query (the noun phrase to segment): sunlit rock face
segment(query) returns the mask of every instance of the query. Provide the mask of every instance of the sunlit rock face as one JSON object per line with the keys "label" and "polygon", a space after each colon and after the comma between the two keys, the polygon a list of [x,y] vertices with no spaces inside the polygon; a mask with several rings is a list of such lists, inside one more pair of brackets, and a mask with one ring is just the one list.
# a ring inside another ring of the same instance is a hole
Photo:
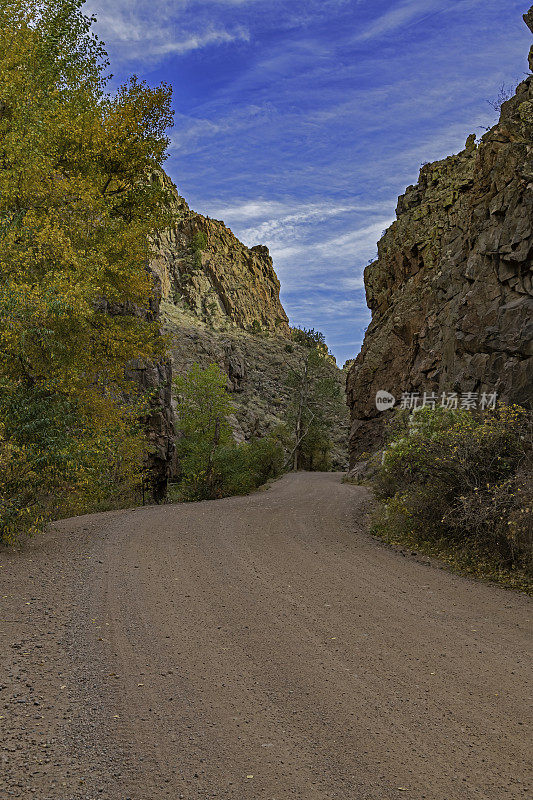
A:
{"label": "sunlit rock face", "polygon": [[164,175],[155,177],[163,180],[170,194],[173,219],[172,226],[154,241],[155,254],[150,266],[160,280],[163,299],[193,313],[196,317],[217,330],[236,328],[254,333],[267,332],[286,337],[290,335],[288,319],[279,298],[280,285],[267,247],[259,245],[248,249],[223,222],[206,217],[191,210],[168,177]]}
{"label": "sunlit rock face", "polygon": [[[151,179],[162,181],[169,193],[172,222],[168,229],[153,241],[154,254],[150,264],[158,290],[158,318],[169,345],[173,374],[186,374],[196,362],[203,368],[215,362],[227,375],[227,387],[236,412],[230,420],[236,440],[241,442],[274,431],[285,419],[292,395],[287,380],[290,372],[299,370],[305,349],[292,341],[288,319],[279,298],[280,285],[267,247],[259,245],[248,249],[223,222],[206,217],[191,210],[174,185],[164,173],[157,173]],[[332,434],[331,463],[336,469],[344,469],[347,465],[348,411],[340,413]],[[165,449],[168,395],[163,394],[160,417],[155,420],[155,447],[162,456]],[[327,369],[344,389],[344,376],[330,356]],[[171,476],[175,465],[170,464]]]}
{"label": "sunlit rock face", "polygon": [[[376,409],[375,394],[384,389],[400,399],[402,392],[436,393],[497,392],[500,400],[530,405],[533,382],[532,344],[533,338],[532,266],[533,262],[533,77],[529,77],[519,85],[514,96],[502,105],[500,121],[477,142],[472,134],[461,153],[422,167],[417,185],[408,187],[397,203],[397,218],[378,243],[378,259],[365,270],[366,297],[373,316],[360,353],[347,374],[347,396],[351,413],[350,460],[355,463],[362,452],[374,449],[382,442],[383,424],[389,412]],[[533,31],[533,7],[524,18]],[[533,66],[533,47],[529,59]]]}

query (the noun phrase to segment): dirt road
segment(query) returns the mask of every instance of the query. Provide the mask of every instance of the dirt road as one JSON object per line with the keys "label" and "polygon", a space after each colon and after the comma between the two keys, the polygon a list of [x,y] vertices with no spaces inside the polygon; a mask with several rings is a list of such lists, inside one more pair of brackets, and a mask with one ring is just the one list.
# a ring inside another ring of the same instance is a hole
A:
{"label": "dirt road", "polygon": [[381,546],[364,533],[366,489],[341,484],[339,475],[302,473],[285,477],[266,492],[214,502],[146,508],[67,520],[19,553],[0,551],[0,733],[1,737],[0,798],[140,800],[293,800],[385,800],[402,797],[431,800],[523,798],[527,797],[527,716],[529,691],[526,656],[529,602],[526,597],[464,579]]}

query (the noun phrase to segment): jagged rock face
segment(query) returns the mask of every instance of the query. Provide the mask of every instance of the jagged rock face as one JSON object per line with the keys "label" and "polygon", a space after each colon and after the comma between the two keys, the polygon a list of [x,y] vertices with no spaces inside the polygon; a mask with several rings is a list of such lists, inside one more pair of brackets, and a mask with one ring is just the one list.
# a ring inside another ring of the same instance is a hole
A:
{"label": "jagged rock face", "polygon": [[[353,464],[362,452],[374,449],[381,443],[386,412],[377,412],[374,396],[379,389],[387,390],[399,398],[402,392],[497,392],[500,400],[530,405],[533,371],[532,265],[533,261],[533,78],[529,77],[516,89],[516,95],[502,105],[500,121],[476,144],[474,135],[468,138],[465,151],[421,168],[418,184],[408,188],[397,204],[397,219],[378,242],[378,259],[365,270],[366,297],[373,316],[361,350],[346,379],[348,402],[351,411],[350,456]],[[533,6],[525,20],[533,25]]]}
{"label": "jagged rock face", "polygon": [[[287,384],[290,371],[300,370],[305,348],[280,336],[262,333],[251,334],[236,327],[218,331],[200,320],[190,310],[184,310],[173,304],[162,301],[160,316],[163,332],[169,340],[174,374],[186,374],[196,362],[203,368],[215,362],[227,374],[227,387],[235,411],[230,420],[236,441],[242,442],[273,431],[286,420],[291,391]],[[341,404],[332,434],[331,460],[333,468],[342,470],[347,467],[347,444],[349,425],[348,411]],[[326,370],[344,386],[344,374],[333,363],[326,361]]]}
{"label": "jagged rock face", "polygon": [[218,330],[236,327],[253,332],[270,332],[282,336],[290,336],[288,319],[279,299],[280,285],[267,247],[259,245],[248,249],[221,221],[210,219],[192,211],[167,176],[162,177],[172,196],[173,225],[154,241],[155,254],[150,266],[160,279],[163,299],[190,309],[199,318]]}
{"label": "jagged rock face", "polygon": [[[303,348],[292,342],[288,319],[279,299],[280,286],[267,247],[245,247],[223,223],[193,212],[166,174],[159,172],[152,176],[153,181],[162,181],[169,194],[172,225],[152,242],[153,254],[150,264],[155,283],[153,305],[164,334],[168,339],[172,365],[158,371],[138,364],[137,381],[142,386],[149,378],[154,391],[154,415],[149,420],[148,435],[152,445],[154,472],[173,474],[176,468],[171,397],[171,374],[186,374],[196,362],[203,367],[216,362],[228,377],[227,387],[236,411],[230,420],[237,442],[267,434],[284,421],[290,391],[285,384],[289,371],[299,366]],[[334,437],[332,462],[338,469],[347,466],[348,414],[340,414]],[[330,372],[343,382],[343,374],[332,360]]]}

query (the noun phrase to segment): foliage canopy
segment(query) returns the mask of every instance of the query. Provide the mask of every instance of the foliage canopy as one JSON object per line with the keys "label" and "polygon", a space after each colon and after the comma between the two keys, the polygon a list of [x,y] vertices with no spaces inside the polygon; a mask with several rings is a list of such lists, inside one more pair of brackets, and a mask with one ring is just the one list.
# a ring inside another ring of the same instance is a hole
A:
{"label": "foliage canopy", "polygon": [[[124,367],[132,357],[157,358],[163,353],[162,340],[147,310],[152,289],[147,266],[150,253],[149,237],[166,224],[167,197],[159,181],[149,179],[163,162],[168,142],[166,131],[172,120],[170,88],[164,84],[154,89],[134,76],[113,94],[106,92],[108,63],[103,47],[91,30],[93,20],[82,13],[83,0],[0,0],[0,404],[4,419],[0,435],[1,458],[13,475],[20,460],[26,464],[24,486],[1,480],[0,537],[12,539],[25,528],[30,530],[46,517],[47,496],[65,486],[76,496],[83,485],[88,508],[92,491],[99,497],[101,485],[94,466],[105,450],[113,470],[134,482],[140,469],[141,434],[132,418],[132,406],[125,401],[130,388],[124,381]],[[34,524],[22,518],[18,529],[11,511],[13,493],[19,498],[27,494]],[[28,425],[53,432],[43,438],[33,437],[28,426],[17,426],[17,408],[28,410]]]}

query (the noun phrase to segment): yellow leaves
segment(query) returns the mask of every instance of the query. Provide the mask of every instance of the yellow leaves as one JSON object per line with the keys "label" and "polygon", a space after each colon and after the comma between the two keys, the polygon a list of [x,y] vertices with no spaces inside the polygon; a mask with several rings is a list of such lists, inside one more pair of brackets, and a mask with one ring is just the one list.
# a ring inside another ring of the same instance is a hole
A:
{"label": "yellow leaves", "polygon": [[[0,427],[0,538],[12,543],[23,533],[36,533],[42,528],[50,511],[50,500],[53,500],[54,513],[73,514],[96,508],[116,495],[127,495],[140,483],[144,440],[135,424],[134,409],[128,407],[124,410],[110,399],[98,395],[98,410],[94,412],[77,407],[77,417],[67,418],[68,425],[63,430],[52,416],[51,423],[55,428],[51,439],[45,437],[43,444],[36,449],[19,445],[12,439],[5,440],[5,424]],[[31,408],[30,424],[41,424]],[[43,452],[48,453],[49,463],[43,459]],[[20,394],[18,403],[24,398]]]}
{"label": "yellow leaves", "polygon": [[132,358],[148,359],[161,356],[165,348],[155,325],[144,320],[137,307],[147,308],[152,287],[146,268],[150,250],[149,239],[167,222],[164,187],[145,178],[160,164],[167,143],[165,131],[171,119],[170,90],[164,86],[154,89],[133,79],[113,97],[104,94],[106,67],[98,40],[93,38],[77,3],[68,4],[60,21],[54,15],[55,4],[41,4],[33,0],[8,0],[0,5],[0,58],[2,167],[0,179],[0,401],[20,391],[24,397],[50,398],[70,409],[74,420],[62,428],[60,419],[47,420],[34,413],[30,423],[55,434],[40,441],[35,433],[25,439],[15,422],[9,431],[0,423],[0,539],[14,541],[20,533],[41,530],[48,515],[97,507],[114,493],[127,492],[140,480],[143,440],[137,425],[142,399],[124,403],[133,386],[124,379],[124,368]]}

